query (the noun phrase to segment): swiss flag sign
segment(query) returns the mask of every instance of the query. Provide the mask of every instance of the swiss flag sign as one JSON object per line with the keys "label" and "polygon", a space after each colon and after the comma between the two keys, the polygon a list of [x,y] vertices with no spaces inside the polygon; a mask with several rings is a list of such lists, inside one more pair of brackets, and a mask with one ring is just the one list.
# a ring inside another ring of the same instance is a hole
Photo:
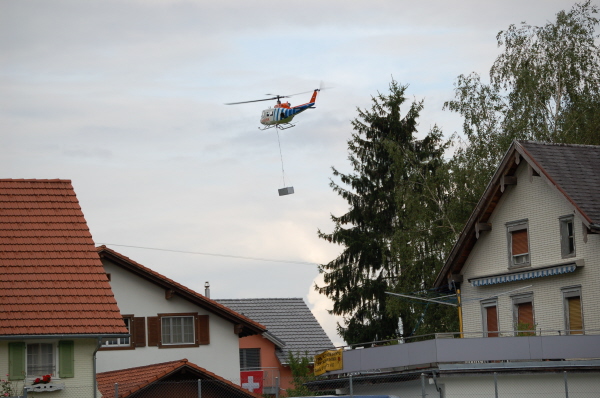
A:
{"label": "swiss flag sign", "polygon": [[240,371],[241,381],[241,387],[253,393],[263,394],[263,371]]}

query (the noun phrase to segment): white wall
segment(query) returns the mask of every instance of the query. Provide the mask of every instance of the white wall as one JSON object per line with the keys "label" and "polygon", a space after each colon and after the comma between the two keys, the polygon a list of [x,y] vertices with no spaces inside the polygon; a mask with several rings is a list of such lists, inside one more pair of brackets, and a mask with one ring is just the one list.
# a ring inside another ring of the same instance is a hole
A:
{"label": "white wall", "polygon": [[103,260],[105,271],[111,274],[111,287],[122,315],[134,315],[138,317],[146,317],[155,316],[160,313],[177,313],[196,312],[201,315],[209,315],[210,344],[187,348],[175,348],[139,347],[133,350],[121,350],[99,351],[97,355],[98,360],[97,371],[101,372],[134,367],[169,361],[185,359],[222,377],[233,380],[239,380],[239,338],[234,332],[234,324],[176,295],[169,300],[165,299],[165,290],[104,259]]}
{"label": "white wall", "polygon": [[[492,225],[492,231],[482,232],[462,271],[464,278],[461,289],[463,305],[463,324],[465,332],[474,332],[483,330],[480,302],[475,298],[483,298],[530,285],[534,286],[514,293],[533,292],[534,317],[538,329],[565,329],[563,303],[561,288],[574,285],[581,285],[584,322],[585,329],[600,329],[600,313],[597,309],[597,304],[600,300],[600,235],[588,235],[588,241],[584,244],[581,220],[576,214],[574,218],[576,257],[567,259],[561,258],[561,246],[559,221],[558,217],[575,213],[574,209],[555,188],[551,187],[540,177],[533,177],[533,182],[529,181],[526,162],[522,161],[517,171],[518,185],[508,186],[489,221]],[[466,281],[470,278],[492,274],[508,272],[507,236],[505,223],[520,219],[529,219],[530,260],[532,268],[561,264],[584,258],[585,266],[573,273],[487,286],[473,287]],[[511,295],[498,296],[499,330],[513,330],[513,320]]]}

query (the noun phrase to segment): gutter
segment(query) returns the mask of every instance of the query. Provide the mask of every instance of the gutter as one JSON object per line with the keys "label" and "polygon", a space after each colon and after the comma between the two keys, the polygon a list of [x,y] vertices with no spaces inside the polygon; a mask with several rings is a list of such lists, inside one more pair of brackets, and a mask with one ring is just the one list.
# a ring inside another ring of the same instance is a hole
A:
{"label": "gutter", "polygon": [[105,338],[117,338],[130,337],[130,334],[123,333],[121,334],[59,334],[55,334],[37,335],[33,334],[21,335],[1,335],[0,340],[13,340],[36,339],[92,339],[96,338],[100,339]]}

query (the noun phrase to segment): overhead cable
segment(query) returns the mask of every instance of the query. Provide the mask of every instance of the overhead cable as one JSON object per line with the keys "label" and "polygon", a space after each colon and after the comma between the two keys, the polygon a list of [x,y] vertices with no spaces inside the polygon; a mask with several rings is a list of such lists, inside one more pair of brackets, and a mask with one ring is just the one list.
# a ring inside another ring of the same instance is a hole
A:
{"label": "overhead cable", "polygon": [[111,246],[127,247],[132,248],[151,250],[160,251],[180,253],[201,255],[210,256],[220,257],[241,259],[245,260],[264,261],[268,262],[289,263],[295,264],[314,265],[320,265],[316,263],[299,261],[271,259],[254,257],[240,256],[223,254],[200,252],[166,249],[136,246],[119,244],[109,243],[96,242],[97,244]]}

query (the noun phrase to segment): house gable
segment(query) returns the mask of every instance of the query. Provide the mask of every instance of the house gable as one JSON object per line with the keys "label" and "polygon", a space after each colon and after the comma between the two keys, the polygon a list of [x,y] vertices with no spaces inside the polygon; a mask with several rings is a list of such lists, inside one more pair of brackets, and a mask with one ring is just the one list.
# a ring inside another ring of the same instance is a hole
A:
{"label": "house gable", "polygon": [[[438,287],[444,283],[461,288],[463,331],[477,335],[495,337],[497,331],[511,333],[528,325],[528,330],[534,329],[539,333],[582,333],[581,329],[593,329],[600,327],[600,320],[594,304],[600,297],[600,239],[597,216],[598,203],[586,199],[595,196],[599,186],[588,187],[589,179],[595,182],[594,170],[600,170],[600,147],[550,145],[527,142],[514,142],[502,162],[460,236],[436,282]],[[564,149],[568,156],[557,154]],[[558,159],[555,165],[552,155]]]}
{"label": "house gable", "polygon": [[150,363],[162,362],[185,357],[219,375],[229,378],[239,378],[239,342],[240,336],[262,333],[267,329],[258,323],[112,250],[103,246],[98,248],[106,274],[110,274],[110,282],[116,298],[120,304],[123,317],[129,320],[132,340],[118,340],[108,341],[98,353],[98,368],[101,372],[141,366]]}

